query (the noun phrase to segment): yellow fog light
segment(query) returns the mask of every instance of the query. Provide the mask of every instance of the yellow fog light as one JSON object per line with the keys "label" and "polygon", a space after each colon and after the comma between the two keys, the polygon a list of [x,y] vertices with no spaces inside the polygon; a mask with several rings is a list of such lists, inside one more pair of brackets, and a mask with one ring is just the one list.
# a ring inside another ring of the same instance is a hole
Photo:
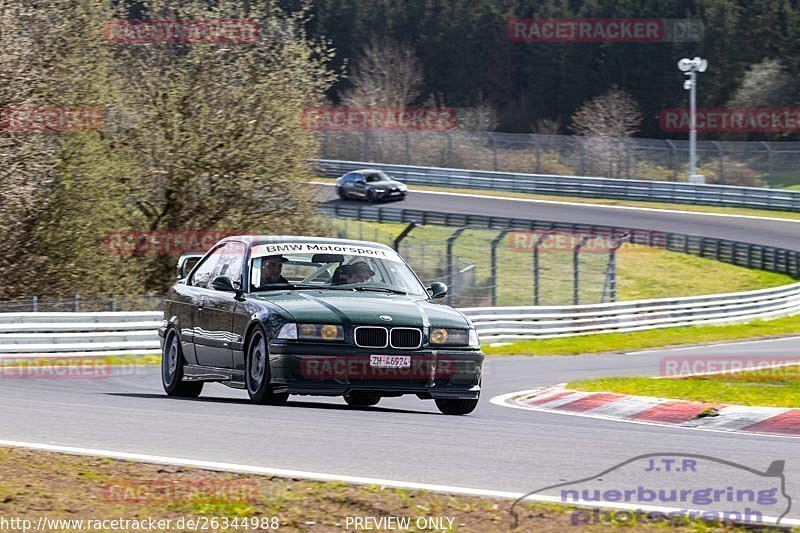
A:
{"label": "yellow fog light", "polygon": [[448,338],[447,329],[437,328],[431,330],[430,338],[430,342],[434,344],[443,344],[447,342],[447,336]]}
{"label": "yellow fog light", "polygon": [[339,327],[332,325],[324,325],[321,329],[322,338],[329,340],[336,340],[339,336]]}

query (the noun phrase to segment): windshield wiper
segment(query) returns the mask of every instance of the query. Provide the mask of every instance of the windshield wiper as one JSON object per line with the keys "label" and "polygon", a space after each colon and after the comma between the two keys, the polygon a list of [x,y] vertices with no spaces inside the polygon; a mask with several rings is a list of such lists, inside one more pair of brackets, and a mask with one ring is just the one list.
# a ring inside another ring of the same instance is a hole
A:
{"label": "windshield wiper", "polygon": [[408,293],[401,290],[391,288],[381,287],[361,286],[353,287],[353,290],[360,291],[368,291],[385,292],[394,294],[405,295]]}

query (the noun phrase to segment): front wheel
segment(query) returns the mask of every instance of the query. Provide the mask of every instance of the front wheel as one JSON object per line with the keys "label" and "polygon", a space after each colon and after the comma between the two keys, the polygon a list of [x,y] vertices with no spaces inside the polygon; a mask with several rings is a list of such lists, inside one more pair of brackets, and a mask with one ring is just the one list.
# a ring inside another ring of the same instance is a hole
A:
{"label": "front wheel", "polygon": [[367,202],[371,204],[375,202],[376,200],[376,193],[372,190],[368,190],[366,194],[366,198]]}
{"label": "front wheel", "polygon": [[337,192],[338,196],[341,200],[346,200],[349,198],[348,197],[345,191],[341,188],[337,188]]}
{"label": "front wheel", "polygon": [[162,366],[161,364],[162,385],[167,395],[178,397],[196,397],[200,395],[204,384],[203,382],[187,382],[183,381],[184,369],[184,360],[181,345],[177,332],[170,328],[167,332],[162,352]]}
{"label": "front wheel", "polygon": [[443,414],[450,415],[464,415],[472,412],[476,407],[478,403],[478,399],[436,399],[435,402],[437,407]]}
{"label": "front wheel", "polygon": [[271,378],[269,366],[269,354],[267,348],[266,334],[259,326],[253,334],[248,345],[247,351],[245,375],[246,387],[251,401],[258,404],[279,405],[285,403],[288,398],[288,393],[275,394],[270,382]]}

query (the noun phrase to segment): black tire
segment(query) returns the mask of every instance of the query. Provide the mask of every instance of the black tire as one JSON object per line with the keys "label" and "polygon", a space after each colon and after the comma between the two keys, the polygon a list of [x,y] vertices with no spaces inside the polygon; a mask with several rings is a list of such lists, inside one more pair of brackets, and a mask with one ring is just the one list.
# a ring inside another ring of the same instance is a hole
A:
{"label": "black tire", "polygon": [[366,194],[366,198],[367,202],[371,204],[375,202],[376,200],[376,194],[372,189],[368,190]]}
{"label": "black tire", "polygon": [[344,394],[344,399],[347,404],[351,406],[364,407],[373,406],[379,403],[381,399],[380,394],[361,391],[355,391]]}
{"label": "black tire", "polygon": [[185,362],[178,333],[174,329],[170,329],[166,332],[162,355],[161,373],[162,379],[162,385],[165,391],[168,396],[183,397],[198,397],[202,391],[204,383],[202,381],[192,382],[183,381],[184,367]]}
{"label": "black tire", "polygon": [[437,407],[443,414],[450,415],[464,415],[472,412],[476,407],[478,403],[478,399],[436,399],[435,402]]}
{"label": "black tire", "polygon": [[345,191],[341,188],[337,188],[337,192],[338,196],[341,200],[346,200],[349,198],[348,197]]}
{"label": "black tire", "polygon": [[256,404],[277,405],[284,404],[288,398],[288,393],[274,393],[271,383],[271,375],[269,367],[269,355],[266,335],[262,327],[257,327],[251,336],[247,346],[246,357],[245,380],[246,388],[251,401]]}

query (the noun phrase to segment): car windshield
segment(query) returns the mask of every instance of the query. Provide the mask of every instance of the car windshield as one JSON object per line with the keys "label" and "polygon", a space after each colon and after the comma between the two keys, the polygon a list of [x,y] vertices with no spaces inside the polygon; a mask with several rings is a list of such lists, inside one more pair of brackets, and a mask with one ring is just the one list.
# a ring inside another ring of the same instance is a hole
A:
{"label": "car windshield", "polygon": [[382,171],[375,171],[377,172],[372,172],[364,175],[366,182],[374,182],[391,180],[391,177]]}
{"label": "car windshield", "polygon": [[393,251],[365,245],[316,243],[275,243],[254,246],[250,263],[251,292],[280,289],[290,287],[298,289],[319,289],[379,292],[427,296],[427,292],[409,266]]}

